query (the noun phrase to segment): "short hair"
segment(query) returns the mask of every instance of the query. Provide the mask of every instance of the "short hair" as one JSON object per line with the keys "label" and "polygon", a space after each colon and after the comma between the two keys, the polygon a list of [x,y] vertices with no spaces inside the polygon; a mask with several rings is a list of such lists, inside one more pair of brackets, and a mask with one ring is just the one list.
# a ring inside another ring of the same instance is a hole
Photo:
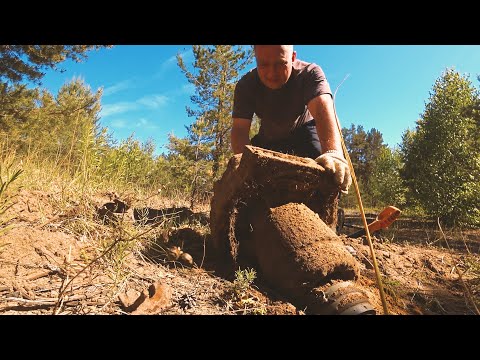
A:
{"label": "short hair", "polygon": [[[286,48],[288,52],[293,53],[293,45],[278,45]],[[253,45],[253,49],[255,52],[255,47],[258,45]]]}

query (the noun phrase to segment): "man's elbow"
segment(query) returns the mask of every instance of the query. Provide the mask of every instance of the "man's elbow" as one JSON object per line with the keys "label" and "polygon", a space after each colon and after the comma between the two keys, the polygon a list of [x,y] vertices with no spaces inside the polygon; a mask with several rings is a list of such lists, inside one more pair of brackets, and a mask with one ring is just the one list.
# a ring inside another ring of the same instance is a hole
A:
{"label": "man's elbow", "polygon": [[331,94],[330,93],[326,93],[318,96],[318,102],[321,107],[328,107],[332,106],[333,102],[333,98]]}

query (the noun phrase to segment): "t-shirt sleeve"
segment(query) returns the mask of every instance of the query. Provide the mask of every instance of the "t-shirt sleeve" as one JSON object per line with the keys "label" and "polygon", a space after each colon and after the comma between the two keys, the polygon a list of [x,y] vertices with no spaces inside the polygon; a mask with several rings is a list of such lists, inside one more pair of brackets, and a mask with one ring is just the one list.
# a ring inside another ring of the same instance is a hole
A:
{"label": "t-shirt sleeve", "polygon": [[242,78],[235,86],[234,95],[234,100],[233,104],[232,117],[237,118],[252,119],[254,112],[254,99],[253,90],[249,84],[246,78]]}
{"label": "t-shirt sleeve", "polygon": [[305,88],[304,99],[306,105],[309,101],[315,97],[324,94],[328,94],[332,95],[331,89],[329,84],[323,71],[321,67],[313,63],[311,69],[308,70],[306,79],[305,80]]}

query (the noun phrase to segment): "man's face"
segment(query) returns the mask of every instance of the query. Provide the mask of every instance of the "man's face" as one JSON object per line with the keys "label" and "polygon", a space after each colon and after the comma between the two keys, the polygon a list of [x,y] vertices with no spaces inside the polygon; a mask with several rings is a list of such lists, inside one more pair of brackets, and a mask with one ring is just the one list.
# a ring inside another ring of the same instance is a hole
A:
{"label": "man's face", "polygon": [[279,89],[288,81],[292,71],[292,62],[295,61],[296,56],[296,52],[294,52],[292,47],[281,45],[255,45],[255,54],[257,66],[257,70],[261,81],[267,87],[274,90]]}

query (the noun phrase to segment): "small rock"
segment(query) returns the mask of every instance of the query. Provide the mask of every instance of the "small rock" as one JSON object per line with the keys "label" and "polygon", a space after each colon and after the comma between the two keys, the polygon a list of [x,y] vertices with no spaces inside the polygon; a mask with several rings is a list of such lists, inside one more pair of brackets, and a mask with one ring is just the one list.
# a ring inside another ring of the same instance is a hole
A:
{"label": "small rock", "polygon": [[180,255],[179,260],[180,262],[185,265],[189,266],[193,266],[193,259],[191,255],[185,252],[184,252]]}
{"label": "small rock", "polygon": [[170,306],[172,302],[172,291],[171,287],[165,284],[159,283],[161,282],[157,282],[149,286],[148,293],[145,290],[142,295],[146,296],[145,300],[139,305],[137,309],[132,312],[133,315],[158,314],[162,310]]}
{"label": "small rock", "polygon": [[357,254],[356,250],[351,246],[347,245],[345,246],[346,248],[350,253],[351,254],[354,256],[358,255]]}
{"label": "small rock", "polygon": [[125,293],[123,293],[118,296],[121,304],[125,310],[125,311],[129,312],[137,308],[145,299],[140,292],[134,289],[130,289]]}

